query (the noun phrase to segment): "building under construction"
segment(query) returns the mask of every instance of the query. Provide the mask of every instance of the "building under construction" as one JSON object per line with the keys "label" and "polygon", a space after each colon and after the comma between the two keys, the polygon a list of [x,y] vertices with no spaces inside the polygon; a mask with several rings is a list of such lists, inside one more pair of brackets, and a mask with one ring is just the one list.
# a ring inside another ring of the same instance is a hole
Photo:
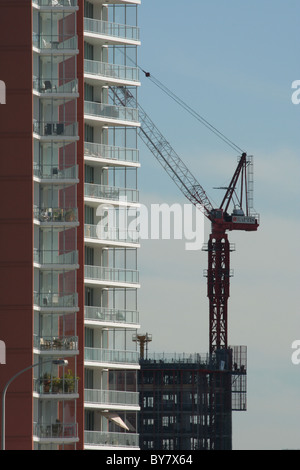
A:
{"label": "building under construction", "polygon": [[140,358],[141,369],[139,373],[140,410],[139,419],[140,449],[145,450],[232,450],[232,411],[246,411],[246,391],[247,351],[245,346],[235,346],[206,355],[196,354],[191,355],[183,354],[154,354],[145,358]]}

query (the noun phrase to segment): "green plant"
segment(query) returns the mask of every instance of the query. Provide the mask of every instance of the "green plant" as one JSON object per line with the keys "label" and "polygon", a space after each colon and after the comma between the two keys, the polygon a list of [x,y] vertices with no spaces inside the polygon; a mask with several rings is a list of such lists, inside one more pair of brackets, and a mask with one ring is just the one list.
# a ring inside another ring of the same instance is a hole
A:
{"label": "green plant", "polygon": [[67,373],[66,373],[64,378],[65,390],[66,392],[73,393],[75,390],[75,386],[76,380],[80,379],[78,377],[74,377],[74,375],[71,369],[68,369]]}

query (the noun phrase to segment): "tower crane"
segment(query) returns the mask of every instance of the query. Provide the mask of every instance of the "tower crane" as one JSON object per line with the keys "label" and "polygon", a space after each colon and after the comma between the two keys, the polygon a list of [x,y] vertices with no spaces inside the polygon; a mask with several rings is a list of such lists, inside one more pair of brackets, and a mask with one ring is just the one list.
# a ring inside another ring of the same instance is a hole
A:
{"label": "tower crane", "polygon": [[122,106],[138,108],[139,114],[139,120],[141,125],[138,129],[138,134],[185,196],[194,206],[201,210],[211,223],[211,231],[207,245],[208,257],[208,268],[206,272],[207,280],[207,295],[209,299],[209,352],[212,354],[228,348],[228,303],[231,271],[230,266],[230,254],[232,247],[229,242],[227,231],[257,231],[259,224],[259,216],[253,213],[253,159],[244,152],[238,158],[237,166],[229,184],[225,189],[226,191],[219,207],[214,207],[202,186],[195,178],[190,171],[146,113],[128,89],[124,87],[112,87],[111,91]]}

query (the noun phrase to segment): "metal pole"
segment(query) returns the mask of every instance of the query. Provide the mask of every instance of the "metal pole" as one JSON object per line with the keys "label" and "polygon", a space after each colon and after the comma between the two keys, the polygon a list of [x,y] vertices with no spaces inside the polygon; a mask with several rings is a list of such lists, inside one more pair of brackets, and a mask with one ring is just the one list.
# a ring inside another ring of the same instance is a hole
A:
{"label": "metal pole", "polygon": [[[2,416],[1,437],[1,449],[5,451],[5,403],[6,393],[9,386],[18,376],[31,369],[39,365],[40,365],[40,363],[36,363],[34,364],[29,366],[15,374],[7,383],[4,388],[2,394]],[[63,365],[67,365],[68,362],[64,360],[47,360],[49,361],[44,361],[44,364],[50,362],[54,364]]]}

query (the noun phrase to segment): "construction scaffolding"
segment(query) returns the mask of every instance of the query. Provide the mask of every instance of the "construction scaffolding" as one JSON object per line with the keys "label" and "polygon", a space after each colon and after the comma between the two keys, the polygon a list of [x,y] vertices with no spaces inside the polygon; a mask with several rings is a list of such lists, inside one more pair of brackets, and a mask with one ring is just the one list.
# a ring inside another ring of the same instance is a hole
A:
{"label": "construction scaffolding", "polygon": [[144,450],[232,450],[232,411],[246,411],[246,362],[247,356],[246,347],[239,346],[216,352],[214,355],[203,354],[162,355],[158,354],[151,355],[147,360],[141,360],[141,369],[139,373],[140,411],[139,418],[140,448]]}

